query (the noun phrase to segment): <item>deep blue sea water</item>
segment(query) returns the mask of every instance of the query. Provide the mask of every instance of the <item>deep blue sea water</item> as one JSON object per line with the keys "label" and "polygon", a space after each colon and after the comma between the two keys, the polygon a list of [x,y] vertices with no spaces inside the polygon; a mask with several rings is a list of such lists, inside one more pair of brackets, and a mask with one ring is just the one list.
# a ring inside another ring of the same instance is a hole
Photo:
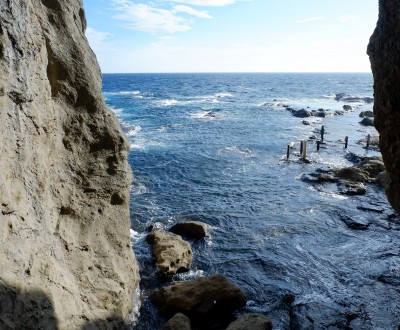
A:
{"label": "deep blue sea water", "polygon": [[[387,202],[383,189],[368,184],[366,195],[349,197],[340,194],[335,184],[311,185],[300,180],[301,175],[310,173],[319,168],[351,166],[346,157],[350,151],[359,155],[376,156],[378,152],[363,149],[357,142],[368,134],[377,135],[376,129],[360,126],[359,111],[371,110],[373,105],[364,102],[346,103],[333,99],[338,92],[360,97],[373,96],[373,83],[371,74],[239,74],[105,74],[103,84],[104,96],[109,107],[115,112],[131,142],[129,160],[135,178],[131,191],[131,234],[133,246],[141,267],[143,308],[134,329],[157,329],[162,322],[148,298],[154,288],[166,284],[158,280],[150,249],[145,240],[148,225],[158,222],[166,230],[174,223],[190,219],[205,222],[210,226],[210,238],[192,243],[194,258],[192,269],[188,274],[176,276],[173,280],[184,280],[217,273],[223,274],[245,291],[249,300],[244,312],[255,312],[269,315],[276,329],[343,329],[347,326],[356,329],[394,329],[400,322],[400,221],[388,218],[394,212]],[[341,110],[344,104],[351,104],[354,110],[343,115],[305,118],[311,125],[305,125],[281,105],[287,105],[294,108]],[[325,144],[318,153],[314,144],[308,144],[310,165],[298,162],[298,141],[318,136],[321,125],[326,125]],[[348,227],[344,220],[349,218],[369,225],[367,230],[356,230]],[[290,143],[293,148],[290,162],[285,161],[286,147]],[[350,136],[349,152],[343,149],[344,136]],[[360,207],[374,208],[363,212]]]}

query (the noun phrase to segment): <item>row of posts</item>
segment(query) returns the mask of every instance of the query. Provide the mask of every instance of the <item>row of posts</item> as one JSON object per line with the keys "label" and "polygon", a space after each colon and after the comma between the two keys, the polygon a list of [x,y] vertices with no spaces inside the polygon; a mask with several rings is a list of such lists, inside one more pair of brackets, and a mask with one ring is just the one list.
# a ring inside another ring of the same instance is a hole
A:
{"label": "row of posts", "polygon": [[[300,157],[303,159],[305,159],[307,154],[307,141],[300,141]],[[366,148],[368,149],[370,145],[370,143],[371,137],[369,133],[367,137]],[[349,140],[348,136],[346,136],[344,142],[345,143],[344,148],[345,149],[347,150],[348,146],[348,142]],[[320,150],[320,146],[322,142],[323,141],[316,141],[317,152],[318,151]],[[287,159],[289,159],[290,155],[290,144],[288,144],[287,147]]]}

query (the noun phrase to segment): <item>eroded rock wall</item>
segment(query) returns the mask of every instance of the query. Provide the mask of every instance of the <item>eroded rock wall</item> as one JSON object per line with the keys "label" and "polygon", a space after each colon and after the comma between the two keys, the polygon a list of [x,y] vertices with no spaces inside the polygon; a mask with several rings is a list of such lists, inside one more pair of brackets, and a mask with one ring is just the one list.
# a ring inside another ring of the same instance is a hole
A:
{"label": "eroded rock wall", "polygon": [[374,77],[374,92],[375,102],[374,106],[375,126],[380,134],[380,148],[387,171],[388,175],[388,184],[386,192],[391,205],[400,213],[400,0],[379,0],[379,17],[376,28],[370,40],[368,48],[368,52]]}
{"label": "eroded rock wall", "polygon": [[117,325],[126,318],[132,306],[132,295],[138,281],[137,269],[129,238],[129,192],[131,174],[127,161],[128,144],[113,114],[106,108],[101,93],[101,74],[95,56],[89,47],[84,34],[86,23],[81,0],[1,0],[0,5],[0,248],[0,329],[11,325],[21,329],[28,321],[36,328],[48,328],[75,329],[92,323],[98,327],[112,324]]}

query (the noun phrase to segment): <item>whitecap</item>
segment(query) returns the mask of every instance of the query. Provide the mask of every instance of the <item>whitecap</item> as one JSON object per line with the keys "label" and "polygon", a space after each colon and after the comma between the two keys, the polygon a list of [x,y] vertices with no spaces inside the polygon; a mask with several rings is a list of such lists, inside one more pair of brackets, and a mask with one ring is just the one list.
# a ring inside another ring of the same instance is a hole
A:
{"label": "whitecap", "polygon": [[102,93],[106,96],[121,95],[137,95],[141,94],[141,91],[135,90],[133,91],[126,91],[110,92],[106,92]]}
{"label": "whitecap", "polygon": [[130,191],[134,196],[141,195],[147,192],[147,187],[142,183],[135,181],[135,182],[131,187]]}
{"label": "whitecap", "polygon": [[218,98],[232,97],[234,96],[230,93],[224,92],[220,92],[222,93],[216,93],[214,96]]}
{"label": "whitecap", "polygon": [[251,154],[251,150],[250,149],[238,146],[229,146],[219,151],[219,154],[227,152],[233,153],[237,153],[238,154],[247,156]]}
{"label": "whitecap", "polygon": [[212,120],[216,119],[216,115],[214,111],[200,111],[202,112],[198,112],[191,115],[192,118],[203,119],[208,119]]}
{"label": "whitecap", "polygon": [[126,135],[130,137],[133,136],[137,135],[141,130],[142,129],[141,126],[137,125],[133,125],[130,129],[126,134]]}
{"label": "whitecap", "polygon": [[161,100],[157,101],[157,104],[161,106],[167,107],[176,105],[180,102],[178,100],[174,99],[164,99],[166,100]]}

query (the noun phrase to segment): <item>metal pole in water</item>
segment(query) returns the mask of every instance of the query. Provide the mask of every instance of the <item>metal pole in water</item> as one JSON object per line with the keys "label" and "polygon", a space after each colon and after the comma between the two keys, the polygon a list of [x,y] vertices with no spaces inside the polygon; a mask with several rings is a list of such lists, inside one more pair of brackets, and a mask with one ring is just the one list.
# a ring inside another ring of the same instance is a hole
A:
{"label": "metal pole in water", "polygon": [[321,142],[320,141],[316,141],[317,149],[318,152],[320,148],[320,144]]}
{"label": "metal pole in water", "polygon": [[369,148],[370,142],[370,138],[371,138],[370,134],[368,134],[367,139],[367,143],[366,148]]}
{"label": "metal pole in water", "polygon": [[302,155],[303,151],[303,141],[300,141],[300,155]]}
{"label": "metal pole in water", "polygon": [[345,139],[345,147],[343,148],[347,149],[348,147],[348,136],[346,136]]}
{"label": "metal pole in water", "polygon": [[290,153],[290,144],[288,144],[287,147],[287,159],[289,159]]}

